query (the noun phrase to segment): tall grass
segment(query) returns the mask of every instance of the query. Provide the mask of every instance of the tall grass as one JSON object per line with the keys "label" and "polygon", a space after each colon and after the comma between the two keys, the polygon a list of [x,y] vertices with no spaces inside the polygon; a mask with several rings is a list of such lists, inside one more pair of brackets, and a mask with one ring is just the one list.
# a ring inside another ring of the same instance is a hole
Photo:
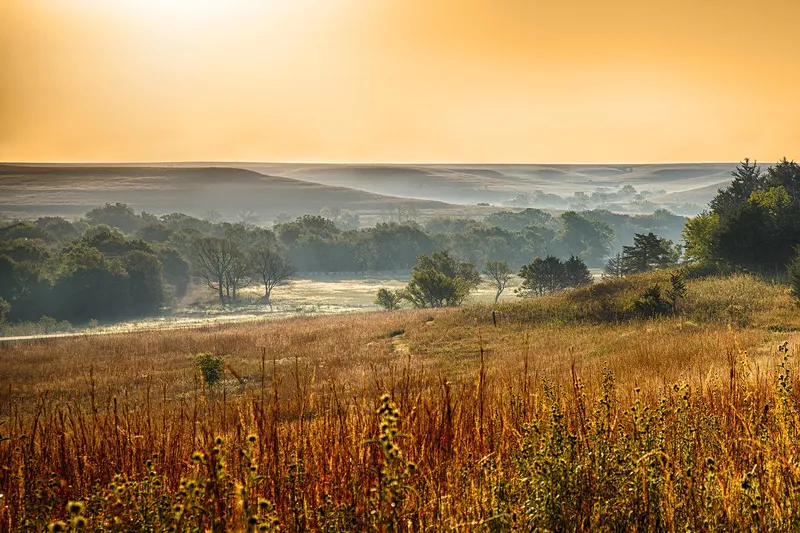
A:
{"label": "tall grass", "polygon": [[[782,288],[767,286],[743,296],[756,280],[690,281],[686,309],[714,309],[689,325],[685,316],[640,322],[544,321],[509,317],[510,311],[543,305],[544,300],[502,307],[498,328],[483,308],[437,312],[418,311],[294,320],[262,326],[242,325],[188,332],[151,332],[3,345],[0,398],[0,530],[43,531],[50,525],[90,531],[272,531],[449,531],[792,530],[800,527],[800,451],[797,437],[800,395],[794,382],[797,311],[784,310]],[[202,352],[225,355],[226,375],[214,388],[205,388],[194,357]],[[750,304],[748,325],[727,325],[719,299],[726,305]],[[560,295],[547,300],[577,307],[581,295]],[[776,320],[787,328],[769,328]]]}

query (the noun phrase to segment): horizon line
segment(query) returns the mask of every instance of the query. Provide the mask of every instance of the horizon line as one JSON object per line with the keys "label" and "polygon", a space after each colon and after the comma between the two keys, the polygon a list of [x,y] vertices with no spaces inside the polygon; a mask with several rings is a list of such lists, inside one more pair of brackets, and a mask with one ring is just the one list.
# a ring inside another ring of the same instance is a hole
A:
{"label": "horizon line", "polygon": [[[382,166],[417,166],[477,165],[506,166],[518,165],[533,166],[591,166],[595,165],[612,166],[621,166],[630,165],[641,166],[701,164],[705,165],[720,164],[737,164],[743,161],[724,161],[720,160],[708,161],[703,160],[640,162],[611,161],[599,162],[524,162],[520,161],[504,162],[468,161],[323,161],[232,160],[221,160],[116,160],[50,161],[0,161],[0,165],[150,165],[182,165],[253,164],[300,165]],[[757,159],[750,160],[758,163]]]}

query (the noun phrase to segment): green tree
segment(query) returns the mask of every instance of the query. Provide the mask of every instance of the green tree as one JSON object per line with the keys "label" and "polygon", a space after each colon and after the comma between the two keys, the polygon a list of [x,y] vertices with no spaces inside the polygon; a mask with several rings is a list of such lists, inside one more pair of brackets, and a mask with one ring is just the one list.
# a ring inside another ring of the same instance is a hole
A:
{"label": "green tree", "polygon": [[571,256],[568,260],[564,262],[565,274],[567,287],[580,287],[590,285],[593,283],[593,276],[584,261],[575,256]]}
{"label": "green tree", "polygon": [[129,299],[130,295],[128,275],[120,261],[116,258],[108,260],[97,250],[84,244],[62,254],[60,272],[53,287],[55,315],[59,318],[77,322],[84,322],[90,319],[106,320],[120,318],[130,314]]}
{"label": "green tree", "polygon": [[155,251],[162,265],[162,271],[164,280],[174,288],[174,295],[178,297],[184,296],[187,292],[190,281],[190,265],[177,250],[169,246],[163,245],[155,247]]}
{"label": "green tree", "polygon": [[164,293],[162,275],[162,263],[155,254],[136,250],[126,253],[122,258],[122,263],[128,278],[130,313],[136,316],[152,315],[156,314],[163,302]]}
{"label": "green tree", "polygon": [[614,236],[614,231],[606,222],[599,220],[593,220],[573,211],[567,211],[561,215],[562,229],[559,240],[567,253],[583,258],[588,261],[597,262],[601,261],[603,257],[607,256]]}
{"label": "green tree", "polygon": [[50,260],[52,255],[49,247],[46,242],[40,239],[34,239],[18,238],[12,240],[4,241],[0,241],[0,253],[9,257],[18,263],[25,262],[33,262],[42,265]]}
{"label": "green tree", "polygon": [[684,254],[687,261],[698,263],[710,264],[715,262],[714,242],[720,226],[720,219],[719,215],[715,213],[704,212],[699,215],[691,219],[687,220],[682,234],[685,244]]}
{"label": "green tree", "polygon": [[471,290],[479,285],[481,281],[480,273],[475,265],[469,262],[459,262],[455,258],[448,250],[439,250],[429,255],[424,255],[419,256],[416,268],[424,270],[428,269],[437,271],[452,279],[460,278],[461,280],[469,285]]}
{"label": "green tree", "polygon": [[519,297],[540,296],[557,292],[567,288],[568,282],[566,268],[563,262],[555,256],[549,255],[543,259],[537,258],[529,264],[522,267],[518,275],[524,280],[522,286],[515,291]]}
{"label": "green tree", "polygon": [[61,217],[46,216],[41,217],[34,221],[34,225],[45,231],[52,239],[60,243],[65,243],[71,241],[80,237],[80,233],[74,224]]}
{"label": "green tree", "polygon": [[794,161],[789,161],[785,157],[775,165],[769,167],[764,180],[766,189],[770,189],[778,187],[782,187],[787,191],[788,195],[796,200],[800,197],[800,165]]}
{"label": "green tree", "polygon": [[0,241],[5,241],[17,239],[38,239],[44,241],[52,241],[53,237],[46,232],[45,230],[30,222],[19,222],[0,228]]}
{"label": "green tree", "polygon": [[176,231],[161,222],[155,222],[142,226],[136,231],[136,235],[148,243],[166,243],[175,232]]}
{"label": "green tree", "polygon": [[414,269],[411,275],[411,280],[407,287],[400,292],[401,298],[406,300],[417,308],[429,308],[452,307],[461,305],[470,292],[471,284],[460,278],[451,278],[434,269]]}
{"label": "green tree", "polygon": [[654,268],[662,268],[675,263],[678,259],[676,251],[671,241],[661,238],[651,232],[647,234],[635,234],[633,245],[629,246],[623,246],[622,258],[624,273],[646,272]]}
{"label": "green tree", "polygon": [[471,290],[475,288],[480,281],[480,275],[473,264],[456,261],[448,251],[438,251],[429,256],[424,254],[419,257],[417,263],[412,270],[410,284],[400,292],[401,297],[417,308],[426,308],[451,307],[461,305]]}
{"label": "green tree", "polygon": [[737,207],[746,202],[752,193],[765,187],[765,177],[762,173],[761,168],[755,161],[752,162],[746,158],[736,168],[732,173],[733,179],[731,183],[726,189],[718,191],[717,195],[710,203],[710,207],[713,212],[719,214],[727,214]]}
{"label": "green tree", "polygon": [[709,264],[715,267],[740,268],[763,272],[767,271],[778,272],[785,268],[792,259],[794,248],[800,240],[800,165],[785,158],[763,172],[755,163],[745,160],[733,173],[734,178],[730,186],[720,191],[710,204],[711,211],[689,221],[684,231],[687,259],[696,263]]}
{"label": "green tree", "polygon": [[119,203],[111,204],[107,202],[104,206],[95,208],[85,214],[85,218],[92,225],[105,224],[113,228],[117,228],[127,234],[133,233],[139,226],[141,222],[141,218],[137,216],[131,207],[125,204]]}
{"label": "green tree", "polygon": [[396,291],[392,291],[386,288],[379,288],[376,294],[375,304],[388,311],[392,311],[397,310],[400,306],[401,295]]}

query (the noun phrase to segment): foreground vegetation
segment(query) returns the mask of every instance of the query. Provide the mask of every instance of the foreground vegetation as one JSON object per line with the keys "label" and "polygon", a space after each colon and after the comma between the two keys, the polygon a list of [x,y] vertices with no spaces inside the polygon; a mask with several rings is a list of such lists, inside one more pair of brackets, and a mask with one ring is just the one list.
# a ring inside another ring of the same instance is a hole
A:
{"label": "foreground vegetation", "polygon": [[[745,276],[688,280],[680,313],[645,321],[623,315],[647,287],[669,282],[669,273],[655,272],[526,301],[448,310],[425,310],[293,320],[259,328],[243,325],[186,332],[156,332],[2,345],[0,449],[0,522],[6,530],[41,531],[47,527],[113,531],[266,531],[621,530],[793,530],[800,526],[800,450],[796,433],[800,419],[800,396],[794,382],[800,316],[786,287]],[[195,357],[204,352],[206,368],[222,355],[223,374],[214,386],[206,385]]]}

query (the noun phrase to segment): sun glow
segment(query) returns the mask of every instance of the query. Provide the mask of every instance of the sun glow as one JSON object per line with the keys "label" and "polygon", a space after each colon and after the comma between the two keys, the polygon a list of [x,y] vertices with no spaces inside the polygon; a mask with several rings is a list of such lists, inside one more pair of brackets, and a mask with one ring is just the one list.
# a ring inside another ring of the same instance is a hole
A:
{"label": "sun glow", "polygon": [[[730,161],[746,156],[777,161],[789,147],[800,145],[800,110],[794,89],[800,82],[800,40],[790,24],[800,17],[800,3],[795,0],[731,0],[718,10],[721,0],[659,2],[575,0],[551,3],[511,0],[0,0],[0,160],[104,160],[455,161]],[[733,29],[745,21],[753,27],[770,27],[769,39],[741,39]]]}

